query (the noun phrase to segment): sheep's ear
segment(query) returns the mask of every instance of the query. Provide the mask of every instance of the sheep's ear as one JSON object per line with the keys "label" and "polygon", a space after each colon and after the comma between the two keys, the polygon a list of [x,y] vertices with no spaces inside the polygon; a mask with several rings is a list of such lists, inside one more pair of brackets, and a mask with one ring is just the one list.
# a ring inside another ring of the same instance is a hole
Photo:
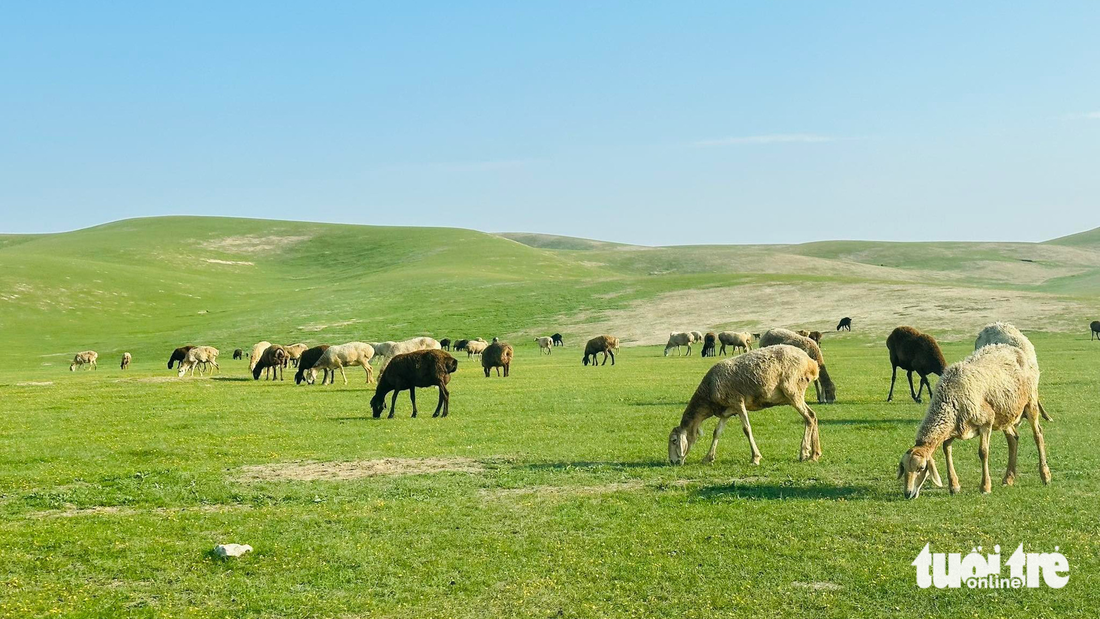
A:
{"label": "sheep's ear", "polygon": [[898,469],[897,477],[899,480],[903,478],[904,474],[904,465],[903,461],[899,462]]}
{"label": "sheep's ear", "polygon": [[930,457],[928,463],[929,468],[930,472],[930,476],[934,484],[938,487],[944,487],[936,465],[935,459]]}

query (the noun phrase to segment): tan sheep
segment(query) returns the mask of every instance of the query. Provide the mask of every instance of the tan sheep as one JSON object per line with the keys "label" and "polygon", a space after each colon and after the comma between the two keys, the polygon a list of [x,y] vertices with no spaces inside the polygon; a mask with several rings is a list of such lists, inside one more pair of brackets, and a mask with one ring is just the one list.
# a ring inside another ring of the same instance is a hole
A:
{"label": "tan sheep", "polygon": [[[1038,373],[1039,369],[1035,348],[1030,341],[1024,334],[1011,324],[1002,322],[996,322],[985,326],[980,332],[975,342],[975,351],[990,344],[1005,344],[1017,347],[1023,350],[1029,361]],[[1053,420],[1039,401],[1038,405],[1040,414],[1046,421]]]}
{"label": "tan sheep", "polygon": [[593,367],[597,366],[596,359],[598,354],[603,353],[602,365],[606,365],[609,355],[613,367],[615,364],[615,352],[619,347],[619,341],[617,337],[606,335],[602,335],[590,339],[586,344],[584,355],[582,362],[584,366],[588,366],[590,362]]}
{"label": "tan sheep", "polygon": [[87,369],[97,370],[97,365],[98,353],[90,350],[88,351],[84,351],[76,354],[70,366],[70,371],[74,371],[78,366]]}
{"label": "tan sheep", "polygon": [[794,407],[804,418],[805,430],[800,449],[800,460],[818,459],[821,454],[817,417],[812,409],[806,404],[804,394],[808,384],[818,378],[818,364],[799,348],[781,344],[748,352],[743,355],[716,363],[706,374],[687,405],[679,425],[673,429],[669,437],[669,462],[674,465],[682,464],[691,448],[701,434],[702,421],[717,415],[720,421],[714,431],[711,447],[703,462],[714,461],[719,438],[729,417],[739,415],[743,430],[749,442],[752,465],[760,464],[761,455],[753,437],[748,412],[785,404]]}
{"label": "tan sheep", "polygon": [[187,356],[180,364],[178,368],[178,377],[183,377],[189,370],[193,377],[196,366],[199,366],[200,375],[204,374],[207,365],[213,365],[216,370],[220,370],[217,360],[219,353],[219,349],[209,346],[196,346],[188,351]]}
{"label": "tan sheep", "polygon": [[819,377],[814,383],[818,403],[834,403],[836,398],[836,387],[827,371],[820,347],[813,340],[786,329],[769,329],[760,338],[760,347],[766,347],[781,344],[791,345],[801,349],[817,362],[819,369]]}
{"label": "tan sheep", "polygon": [[267,341],[260,341],[252,347],[249,357],[249,372],[251,373],[260,359],[264,351],[271,346],[271,343]]}
{"label": "tan sheep", "polygon": [[366,382],[369,384],[373,382],[373,370],[370,364],[371,359],[376,355],[375,348],[370,344],[359,342],[352,342],[328,347],[321,355],[317,362],[311,367],[311,376],[315,376],[317,370],[323,370],[330,371],[329,378],[329,384],[333,384],[336,370],[339,370],[346,386],[348,381],[343,368],[359,365],[364,368],[366,375]]}
{"label": "tan sheep", "polygon": [[299,360],[302,353],[309,349],[308,345],[304,343],[297,343],[284,347],[287,354],[287,361],[291,363],[296,368],[299,364]]}
{"label": "tan sheep", "polygon": [[120,369],[124,370],[128,369],[132,361],[132,355],[128,352],[124,352],[121,359]]}
{"label": "tan sheep", "polygon": [[671,350],[675,349],[678,356],[681,354],[680,347],[687,346],[687,356],[691,355],[691,344],[696,341],[692,332],[673,332],[669,334],[668,341],[664,350],[664,356],[668,356]]}
{"label": "tan sheep", "polygon": [[471,340],[467,342],[465,349],[468,353],[468,357],[481,356],[489,345],[488,343],[482,340]]}
{"label": "tan sheep", "polygon": [[552,350],[554,341],[551,337],[538,337],[533,339],[538,344],[540,351],[540,355],[544,349],[547,355],[552,354]]}
{"label": "tan sheep", "polygon": [[721,344],[719,353],[722,357],[726,355],[726,347],[731,346],[735,354],[739,348],[745,352],[752,350],[753,334],[746,332],[737,332],[723,331],[718,334],[718,339]]}

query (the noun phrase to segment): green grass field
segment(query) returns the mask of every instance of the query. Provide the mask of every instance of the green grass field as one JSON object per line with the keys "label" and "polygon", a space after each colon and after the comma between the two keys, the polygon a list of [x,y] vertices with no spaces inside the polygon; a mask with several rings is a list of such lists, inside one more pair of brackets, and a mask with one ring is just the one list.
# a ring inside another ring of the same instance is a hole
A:
{"label": "green grass field", "polygon": [[[999,435],[992,444],[993,494],[980,496],[976,440],[955,443],[962,494],[928,487],[916,501],[904,501],[894,474],[925,410],[900,390],[888,405],[889,365],[881,329],[826,335],[824,351],[839,392],[836,405],[817,405],[824,454],[820,462],[797,462],[802,419],[788,406],[754,414],[753,426],[764,460],[751,467],[745,438],[733,429],[724,435],[715,464],[701,465],[709,433],[680,468],[666,465],[667,436],[712,359],[663,357],[659,346],[624,346],[615,368],[580,366],[584,323],[671,293],[762,285],[877,283],[872,272],[835,273],[833,266],[855,265],[851,247],[836,245],[817,272],[773,273],[737,270],[736,248],[633,250],[557,240],[551,249],[470,231],[365,228],[260,221],[171,218],[129,221],[63,235],[0,238],[0,531],[0,616],[149,617],[715,617],[1053,617],[1090,616],[1100,604],[1100,499],[1094,473],[1100,463],[1093,423],[1098,383],[1091,361],[1100,349],[1086,331],[1029,331],[1040,355],[1043,402],[1056,420],[1044,425],[1054,482],[1041,485],[1031,432],[1023,428],[1017,486],[999,487],[1007,450]],[[414,420],[404,393],[395,419],[372,420],[361,372],[349,372],[350,385],[304,387],[246,379],[247,364],[228,355],[259,340],[321,342],[418,336],[507,336],[518,346],[511,378],[485,378],[463,352],[452,385],[451,417],[432,420],[435,392],[421,393],[422,416]],[[918,590],[910,563],[929,541],[935,551],[967,553],[975,545],[1063,552],[1071,563],[1066,589]],[[1095,242],[1074,238],[1068,254],[1058,244],[996,248],[977,244],[943,249],[933,268],[909,262],[882,275],[887,283],[941,269],[962,286],[975,262],[1020,263],[1019,255],[1049,255],[1053,278],[1029,284],[987,280],[965,283],[986,295],[1041,294],[1070,303],[1088,304]],[[164,366],[172,346],[206,342],[222,348],[222,372],[213,378],[180,380]],[[567,347],[541,357],[529,337],[550,332],[567,323]],[[99,370],[68,372],[71,355],[89,347],[101,353]],[[227,562],[209,554],[222,541],[251,544],[255,552]],[[974,334],[942,342],[948,362],[969,354]],[[775,258],[825,251],[800,246],[751,249]],[[116,364],[123,349],[134,353],[134,365],[124,373]],[[427,472],[404,474],[422,458],[430,458]],[[1085,326],[1089,316],[1065,316]]]}

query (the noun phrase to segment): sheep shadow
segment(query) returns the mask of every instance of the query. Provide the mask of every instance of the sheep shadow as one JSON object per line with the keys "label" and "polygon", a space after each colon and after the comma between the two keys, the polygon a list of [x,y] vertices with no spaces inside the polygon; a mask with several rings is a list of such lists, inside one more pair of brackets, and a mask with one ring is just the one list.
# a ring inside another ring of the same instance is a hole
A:
{"label": "sheep shadow", "polygon": [[222,382],[252,382],[255,380],[250,377],[224,376],[213,376],[210,380]]}
{"label": "sheep shadow", "polygon": [[819,418],[817,422],[821,425],[844,425],[848,426],[861,425],[866,425],[870,426],[892,424],[918,425],[923,417],[919,418],[896,418],[874,419],[839,419]]}
{"label": "sheep shadow", "polygon": [[734,483],[703,487],[695,491],[693,498],[706,501],[729,499],[774,500],[804,499],[809,500],[858,500],[870,498],[873,489],[869,486],[815,484],[811,485],[798,485],[782,483],[748,484],[735,482]]}

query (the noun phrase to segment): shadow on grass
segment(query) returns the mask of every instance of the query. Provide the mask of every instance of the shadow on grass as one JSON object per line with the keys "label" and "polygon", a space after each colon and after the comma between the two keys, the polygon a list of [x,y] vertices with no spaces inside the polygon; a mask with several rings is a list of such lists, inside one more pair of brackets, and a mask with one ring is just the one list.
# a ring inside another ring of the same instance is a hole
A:
{"label": "shadow on grass", "polygon": [[256,382],[252,377],[230,376],[215,376],[210,379],[214,381],[235,382]]}
{"label": "shadow on grass", "polygon": [[665,468],[669,466],[666,460],[659,461],[633,462],[591,461],[556,462],[519,464],[511,468],[535,471],[559,471],[581,469],[600,469],[621,470],[636,469]]}
{"label": "shadow on grass", "polygon": [[917,426],[923,418],[923,414],[920,418],[913,417],[880,419],[837,419],[819,418],[817,422],[821,425],[867,425],[871,426],[876,425],[903,424]]}
{"label": "shadow on grass", "polygon": [[823,484],[801,485],[778,483],[752,484],[735,482],[735,483],[704,487],[694,492],[694,498],[705,500],[717,500],[729,498],[768,500],[800,499],[821,500],[853,500],[871,498],[873,489],[869,486],[844,485],[840,486]]}

